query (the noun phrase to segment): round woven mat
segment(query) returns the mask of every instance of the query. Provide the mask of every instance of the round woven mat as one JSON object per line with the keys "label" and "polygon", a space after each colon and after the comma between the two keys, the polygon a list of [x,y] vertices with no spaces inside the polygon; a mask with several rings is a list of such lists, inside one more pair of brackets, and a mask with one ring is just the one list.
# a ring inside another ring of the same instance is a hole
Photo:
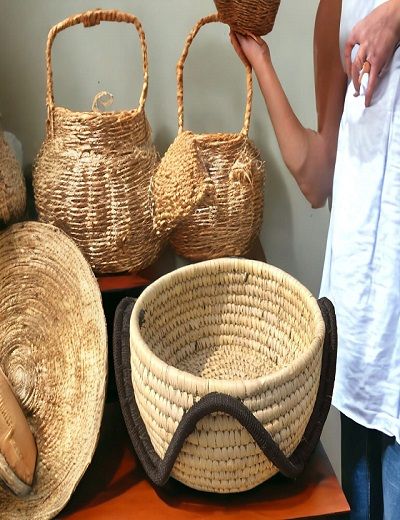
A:
{"label": "round woven mat", "polygon": [[107,365],[107,342],[105,321],[99,288],[88,264],[74,243],[60,230],[50,225],[30,222],[17,224],[0,234],[0,364],[24,410],[38,447],[38,459],[32,492],[21,500],[7,490],[0,488],[0,519],[52,519],[66,504],[90,462],[96,445],[104,403]]}

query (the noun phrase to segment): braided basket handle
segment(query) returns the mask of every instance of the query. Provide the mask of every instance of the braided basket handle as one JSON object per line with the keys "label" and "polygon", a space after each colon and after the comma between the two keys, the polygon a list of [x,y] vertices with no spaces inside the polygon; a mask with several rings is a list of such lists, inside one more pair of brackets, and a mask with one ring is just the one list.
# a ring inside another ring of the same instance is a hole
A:
{"label": "braided basket handle", "polygon": [[131,368],[130,333],[130,319],[136,300],[126,297],[117,307],[114,323],[113,350],[117,387],[124,419],[134,448],[147,474],[156,485],[162,486],[168,481],[174,465],[186,439],[195,429],[198,422],[203,418],[215,412],[222,412],[235,418],[249,433],[267,458],[287,477],[296,478],[301,474],[307,462],[317,445],[330,408],[336,368],[337,338],[336,319],[333,305],[326,297],[318,301],[325,324],[325,333],[319,387],[314,407],[300,443],[289,458],[285,455],[269,433],[241,401],[228,395],[219,393],[211,393],[203,397],[185,413],[173,436],[163,459],[155,451],[135,399],[132,381]]}
{"label": "braided basket handle", "polygon": [[[196,24],[187,38],[183,51],[177,65],[177,92],[178,114],[178,123],[179,133],[182,133],[184,128],[184,96],[183,75],[184,67],[189,51],[191,44],[201,28],[208,23],[221,22],[218,13],[215,13],[203,18]],[[247,92],[246,107],[243,127],[241,133],[247,137],[249,130],[252,106],[253,90],[253,85],[252,70],[250,65],[246,65]]]}
{"label": "braided basket handle", "polygon": [[134,25],[138,33],[142,52],[144,81],[139,103],[139,111],[143,110],[147,96],[148,86],[148,57],[147,46],[144,32],[140,21],[134,15],[116,10],[102,10],[98,9],[84,12],[70,17],[55,25],[50,31],[48,35],[46,50],[47,84],[46,97],[48,116],[49,120],[55,108],[54,97],[54,85],[52,65],[52,48],[55,38],[61,31],[82,23],[85,27],[92,27],[98,25],[102,22],[122,22]]}

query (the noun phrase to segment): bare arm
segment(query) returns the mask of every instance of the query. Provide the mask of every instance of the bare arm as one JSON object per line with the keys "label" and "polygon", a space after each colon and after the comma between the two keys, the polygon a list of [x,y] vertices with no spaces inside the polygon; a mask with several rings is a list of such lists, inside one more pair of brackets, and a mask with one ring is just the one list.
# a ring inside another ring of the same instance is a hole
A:
{"label": "bare arm", "polygon": [[301,190],[313,207],[323,206],[332,189],[333,174],[336,155],[338,131],[343,107],[346,83],[346,77],[340,60],[339,39],[339,29],[341,6],[341,0],[321,0],[316,19],[315,34],[315,78],[318,119],[318,130],[314,131],[304,127],[293,112],[271,62],[269,50],[265,42],[259,43],[248,37],[232,35],[232,41],[238,53],[250,62],[254,69],[262,91],[284,161],[288,168],[295,178]]}

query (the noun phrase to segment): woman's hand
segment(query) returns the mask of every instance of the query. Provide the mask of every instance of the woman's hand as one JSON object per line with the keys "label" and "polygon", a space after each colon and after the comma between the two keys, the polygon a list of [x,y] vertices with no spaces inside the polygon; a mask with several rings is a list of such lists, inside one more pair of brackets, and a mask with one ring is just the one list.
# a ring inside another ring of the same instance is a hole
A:
{"label": "woman's hand", "polygon": [[[388,0],[377,7],[368,15],[354,26],[346,43],[345,52],[346,72],[352,79],[356,92],[359,93],[362,74],[365,62],[369,62],[370,67],[368,86],[365,99],[365,106],[369,106],[380,74],[391,60],[395,49],[400,40],[400,0]],[[356,56],[352,63],[351,56],[353,47],[358,44],[359,48]]]}
{"label": "woman's hand", "polygon": [[232,32],[231,30],[230,35],[231,42],[235,50],[242,61],[246,66],[250,65],[251,67],[255,68],[265,60],[270,61],[270,54],[269,49],[266,43],[262,38],[250,35],[249,36],[245,36]]}

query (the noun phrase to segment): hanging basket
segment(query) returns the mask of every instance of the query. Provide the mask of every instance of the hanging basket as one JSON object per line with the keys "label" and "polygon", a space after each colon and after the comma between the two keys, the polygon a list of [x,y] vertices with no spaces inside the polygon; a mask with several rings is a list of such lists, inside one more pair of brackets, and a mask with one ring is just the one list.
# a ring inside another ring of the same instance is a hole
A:
{"label": "hanging basket", "polygon": [[[40,219],[58,226],[74,239],[84,253],[95,271],[105,273],[141,270],[155,260],[162,246],[162,239],[154,234],[149,199],[150,179],[160,159],[151,141],[151,130],[145,115],[145,104],[148,87],[148,63],[145,36],[141,24],[135,16],[117,11],[96,10],[77,15],[67,19],[57,25],[50,31],[47,44],[47,103],[48,113],[47,136],[37,159],[33,180],[36,204]],[[133,110],[100,112],[97,107],[98,95],[91,112],[76,112],[54,105],[51,53],[53,42],[58,33],[65,29],[81,23],[88,28],[104,21],[128,23],[134,25],[139,35],[143,58],[144,82],[138,108]]]}
{"label": "hanging basket", "polygon": [[135,303],[132,299],[123,299],[117,311],[114,327],[114,360],[121,406],[132,442],[147,473],[155,484],[164,485],[170,475],[187,485],[203,491],[229,493],[251,489],[280,471],[290,478],[298,476],[317,444],[329,410],[336,366],[336,322],[332,305],[326,298],[318,302],[301,284],[281,270],[260,262],[241,259],[218,259],[185,267],[163,277],[147,288]]}
{"label": "hanging basket", "polygon": [[21,219],[25,213],[26,205],[26,189],[24,177],[19,163],[3,136],[3,133],[0,129],[0,227]]}
{"label": "hanging basket", "polygon": [[243,34],[252,34],[258,36],[265,35],[272,31],[280,4],[280,0],[215,0],[214,2],[218,10],[221,21],[230,25],[233,31]]}
{"label": "hanging basket", "polygon": [[225,256],[242,255],[249,251],[253,241],[258,234],[262,223],[264,167],[258,151],[248,137],[251,112],[253,90],[251,69],[247,66],[247,102],[243,129],[238,133],[197,134],[184,130],[183,79],[183,69],[190,47],[200,28],[209,23],[218,22],[218,15],[214,14],[200,20],[196,25],[187,39],[183,52],[177,67],[179,135],[167,152],[154,176],[151,189],[153,198],[154,226],[159,234],[173,231],[170,238],[173,246],[178,254],[193,260],[203,260]]}

